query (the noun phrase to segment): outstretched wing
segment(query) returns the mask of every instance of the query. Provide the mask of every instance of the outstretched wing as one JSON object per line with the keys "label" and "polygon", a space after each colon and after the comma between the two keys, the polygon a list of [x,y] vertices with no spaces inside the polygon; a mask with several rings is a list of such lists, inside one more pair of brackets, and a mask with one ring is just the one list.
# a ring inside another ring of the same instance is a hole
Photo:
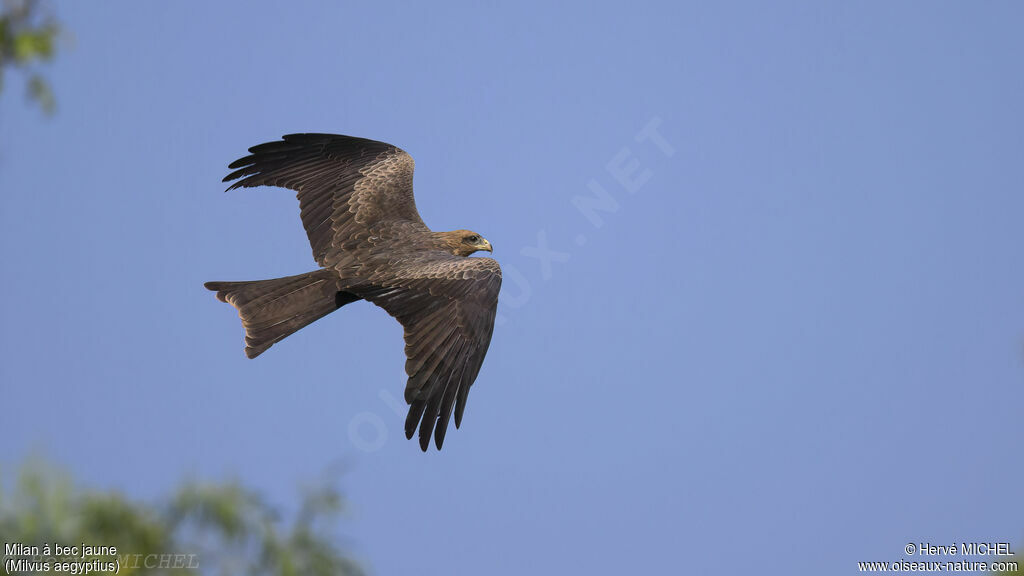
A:
{"label": "outstretched wing", "polygon": [[429,260],[403,266],[389,272],[390,278],[374,278],[376,287],[356,294],[383,308],[404,326],[407,382],[405,398],[411,405],[405,427],[407,437],[411,439],[418,425],[420,446],[426,452],[432,432],[438,449],[442,447],[450,417],[454,409],[456,427],[460,426],[469,389],[476,378],[487,351],[492,335],[501,280],[501,270],[496,261],[488,258],[462,258],[439,253]]}
{"label": "outstretched wing", "polygon": [[291,134],[279,141],[260,144],[249,149],[250,155],[231,163],[228,168],[235,169],[223,181],[237,180],[228,190],[241,187],[278,186],[296,191],[300,204],[302,221],[312,247],[314,259],[323,267],[334,263],[341,249],[357,252],[372,237],[386,234],[391,229],[428,231],[416,209],[413,193],[414,162],[411,156],[397,147],[378,141],[332,134]]}

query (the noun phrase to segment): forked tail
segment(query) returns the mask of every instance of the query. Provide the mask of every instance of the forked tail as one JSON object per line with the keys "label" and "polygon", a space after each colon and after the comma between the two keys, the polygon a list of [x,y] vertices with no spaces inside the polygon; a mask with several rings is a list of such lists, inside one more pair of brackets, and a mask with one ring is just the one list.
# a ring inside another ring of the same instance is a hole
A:
{"label": "forked tail", "polygon": [[224,282],[208,282],[203,285],[208,289],[217,292],[217,298],[237,308],[246,332],[245,343],[245,353],[250,358],[254,358],[269,348],[273,344],[318,319],[349,303],[361,298],[339,289],[339,279],[336,273],[330,270],[322,269],[316,271],[294,276],[258,281]]}

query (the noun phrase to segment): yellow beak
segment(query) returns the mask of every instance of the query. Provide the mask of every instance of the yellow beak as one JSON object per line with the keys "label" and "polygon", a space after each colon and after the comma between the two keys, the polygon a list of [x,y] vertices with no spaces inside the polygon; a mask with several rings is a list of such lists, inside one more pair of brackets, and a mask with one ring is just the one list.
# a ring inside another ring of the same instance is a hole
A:
{"label": "yellow beak", "polygon": [[488,240],[484,239],[483,239],[481,244],[480,245],[480,250],[485,250],[489,252],[493,252],[492,246]]}

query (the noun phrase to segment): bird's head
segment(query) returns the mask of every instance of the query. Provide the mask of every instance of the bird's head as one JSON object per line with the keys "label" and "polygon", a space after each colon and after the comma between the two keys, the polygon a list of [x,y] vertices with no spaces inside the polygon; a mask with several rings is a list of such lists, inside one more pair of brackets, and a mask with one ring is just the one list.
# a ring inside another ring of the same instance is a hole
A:
{"label": "bird's head", "polygon": [[483,251],[492,252],[492,247],[490,243],[479,234],[469,230],[457,230],[453,231],[436,233],[436,236],[440,239],[446,250],[457,256],[468,256],[477,251]]}

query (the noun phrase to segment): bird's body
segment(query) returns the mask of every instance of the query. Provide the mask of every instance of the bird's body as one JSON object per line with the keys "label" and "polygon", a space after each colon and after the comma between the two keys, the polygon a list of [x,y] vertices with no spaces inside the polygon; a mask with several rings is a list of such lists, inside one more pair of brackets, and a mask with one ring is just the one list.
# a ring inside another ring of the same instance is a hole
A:
{"label": "bird's body", "polygon": [[320,269],[306,274],[263,281],[206,283],[206,287],[217,292],[218,298],[237,307],[246,331],[246,354],[252,359],[289,334],[349,303],[363,299],[380,306],[399,321],[405,329],[408,380],[404,396],[411,407],[405,424],[410,439],[418,426],[421,449],[426,450],[432,433],[440,450],[452,412],[459,427],[468,392],[479,371],[491,339],[502,273],[495,259],[466,257],[479,250],[491,251],[491,244],[472,231],[432,232],[418,215],[412,193],[413,160],[406,152],[382,142],[329,134],[297,134],[251,148],[251,155],[234,162],[225,181],[238,180],[229,189],[267,185],[297,190],[302,220]]}

